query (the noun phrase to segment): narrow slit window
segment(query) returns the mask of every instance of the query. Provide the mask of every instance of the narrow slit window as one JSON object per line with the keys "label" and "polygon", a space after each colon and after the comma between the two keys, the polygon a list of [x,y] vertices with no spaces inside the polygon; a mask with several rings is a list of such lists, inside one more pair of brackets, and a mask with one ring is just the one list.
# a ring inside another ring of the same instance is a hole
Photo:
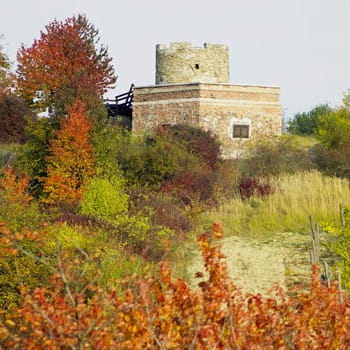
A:
{"label": "narrow slit window", "polygon": [[195,64],[195,69],[199,69],[199,64]]}
{"label": "narrow slit window", "polygon": [[234,124],[233,127],[233,138],[249,138],[249,125],[243,124]]}

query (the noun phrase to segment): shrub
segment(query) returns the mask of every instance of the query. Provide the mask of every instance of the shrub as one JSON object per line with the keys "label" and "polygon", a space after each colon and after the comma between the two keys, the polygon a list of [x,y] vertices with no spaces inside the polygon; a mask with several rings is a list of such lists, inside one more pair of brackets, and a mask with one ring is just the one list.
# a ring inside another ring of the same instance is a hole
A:
{"label": "shrub", "polygon": [[125,193],[123,181],[119,179],[110,180],[101,178],[95,178],[90,181],[83,195],[83,198],[81,204],[81,214],[87,215],[110,222],[114,224],[117,224],[124,220],[127,215],[128,209],[128,195]]}
{"label": "shrub", "polygon": [[328,175],[341,177],[345,177],[350,179],[350,141],[344,141],[341,147],[333,149],[328,149],[322,145],[319,145],[315,148],[314,153],[315,161],[321,171]]}
{"label": "shrub", "polygon": [[350,135],[350,112],[349,108],[343,107],[333,111],[332,113],[324,115],[320,118],[320,122],[319,127],[317,131],[317,137],[321,142],[327,149],[340,149],[343,144],[344,143],[348,142]]}
{"label": "shrub", "polygon": [[216,139],[209,133],[193,127],[181,125],[174,126],[163,126],[154,131],[154,135],[148,135],[144,139],[132,140],[122,146],[118,159],[121,168],[124,172],[126,178],[130,184],[146,186],[158,191],[164,183],[170,183],[193,169],[203,169],[203,176],[206,176],[208,172],[204,169],[215,170],[220,164],[220,146]]}
{"label": "shrub", "polygon": [[198,165],[190,169],[185,169],[177,174],[175,178],[164,183],[161,190],[166,193],[170,193],[182,200],[184,204],[194,206],[194,205],[207,204],[212,200],[214,188],[214,173],[209,167],[204,164],[202,165]]}
{"label": "shrub", "polygon": [[241,175],[238,162],[234,160],[223,160],[213,174],[213,196],[216,203],[220,203],[224,200],[231,198],[237,195],[238,191],[238,187]]}
{"label": "shrub", "polygon": [[11,93],[4,94],[0,93],[0,143],[24,143],[25,139],[25,129],[26,123],[25,116],[32,116],[33,114],[23,100]]}
{"label": "shrub", "polygon": [[164,192],[151,192],[144,189],[134,189],[131,193],[131,215],[141,215],[149,218],[152,226],[163,226],[168,228],[175,232],[176,232],[176,238],[189,231],[193,228],[193,224],[189,214],[189,210],[181,199],[170,195]]}
{"label": "shrub", "polygon": [[273,191],[271,184],[267,183],[261,183],[260,179],[252,178],[244,178],[240,180],[238,188],[239,190],[240,195],[243,200],[253,197],[265,197],[271,194]]}
{"label": "shrub", "polygon": [[209,131],[205,131],[199,128],[196,128],[185,124],[183,125],[175,125],[164,128],[158,129],[158,134],[164,134],[176,142],[180,142],[184,144],[188,152],[196,155],[201,163],[205,163],[210,169],[216,169],[221,162],[220,157],[220,144],[217,138]]}
{"label": "shrub", "polygon": [[[96,162],[96,172],[97,176],[110,179],[123,177],[117,161],[118,155],[123,147],[124,144],[129,143],[130,135],[125,131],[111,122],[107,122],[102,126],[102,117],[98,120],[94,119],[94,127],[92,131],[92,143],[94,155]],[[99,123],[96,128],[95,123]],[[91,110],[88,114],[92,114]],[[129,147],[125,147],[126,150]]]}
{"label": "shrub", "polygon": [[334,263],[333,269],[334,275],[340,272],[342,285],[346,290],[348,294],[350,290],[350,260],[349,256],[350,246],[350,227],[348,226],[350,218],[350,210],[347,206],[344,210],[345,223],[344,227],[327,222],[322,223],[322,229],[327,233],[326,240],[326,245],[329,251],[333,254]]}
{"label": "shrub", "polygon": [[284,173],[294,173],[298,171],[303,171],[315,168],[316,166],[313,162],[312,157],[311,148],[300,144],[298,138],[285,135],[278,139],[271,141],[264,140],[252,145],[251,149],[247,157],[241,161],[241,171],[244,177],[264,177],[275,176]]}
{"label": "shrub", "polygon": [[[139,348],[208,349],[234,349],[285,349],[289,348],[312,349],[326,348],[344,350],[350,347],[350,305],[348,297],[337,290],[336,284],[327,289],[320,282],[318,265],[313,267],[311,291],[295,291],[293,296],[276,287],[267,299],[260,294],[244,296],[229,277],[225,258],[215,240],[223,235],[217,222],[212,230],[199,236],[198,241],[209,278],[199,283],[199,288],[191,289],[183,279],[173,279],[168,262],[160,262],[157,274],[142,276],[134,274],[124,281],[123,288],[118,293],[114,287],[105,292],[92,284],[74,265],[84,265],[80,258],[73,264],[68,260],[64,260],[63,268],[52,276],[47,286],[38,288],[33,292],[23,289],[23,306],[0,323],[0,346],[7,349],[44,348],[50,350],[62,348],[121,349]],[[198,272],[197,277],[203,277]]]}
{"label": "shrub", "polygon": [[6,221],[9,227],[14,230],[19,230],[25,226],[38,227],[43,216],[39,211],[38,205],[31,195],[28,192],[29,180],[30,182],[29,176],[25,175],[18,175],[12,167],[5,167],[0,173],[0,221]]}
{"label": "shrub", "polygon": [[163,182],[173,178],[181,169],[189,167],[194,161],[193,155],[189,154],[183,144],[178,142],[174,142],[164,135],[157,135],[153,136],[148,136],[143,139],[138,139],[132,140],[128,143],[123,145],[118,157],[118,161],[126,179],[130,185],[139,185],[148,187],[155,190],[159,190]]}
{"label": "shrub", "polygon": [[27,124],[25,130],[26,142],[19,150],[17,154],[17,159],[16,166],[23,172],[27,173],[30,177],[30,191],[35,197],[39,197],[42,193],[43,185],[43,181],[47,176],[47,159],[50,154],[50,148],[49,146],[53,131],[53,126],[49,118],[27,118]]}

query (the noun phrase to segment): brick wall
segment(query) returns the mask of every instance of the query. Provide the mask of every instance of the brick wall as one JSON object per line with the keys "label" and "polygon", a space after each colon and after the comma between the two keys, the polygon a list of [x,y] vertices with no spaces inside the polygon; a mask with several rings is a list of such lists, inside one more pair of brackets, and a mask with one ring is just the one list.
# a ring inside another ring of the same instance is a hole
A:
{"label": "brick wall", "polygon": [[[249,140],[256,140],[260,138],[277,136],[281,134],[282,121],[281,116],[281,109],[279,97],[281,90],[277,87],[255,86],[203,83],[189,83],[185,84],[162,85],[147,87],[136,87],[134,93],[133,118],[133,133],[139,134],[162,124],[187,124],[209,130],[218,136],[223,146],[222,151],[223,157],[231,158],[240,156]],[[249,129],[249,138],[233,137],[233,128],[239,125],[247,125]]]}

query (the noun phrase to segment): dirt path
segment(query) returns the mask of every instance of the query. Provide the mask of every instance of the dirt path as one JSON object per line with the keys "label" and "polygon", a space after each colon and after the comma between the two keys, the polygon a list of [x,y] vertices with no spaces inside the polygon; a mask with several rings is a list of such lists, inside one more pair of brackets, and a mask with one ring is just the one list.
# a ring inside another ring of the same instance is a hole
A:
{"label": "dirt path", "polygon": [[[309,279],[311,266],[309,256],[310,236],[293,233],[276,234],[272,239],[250,239],[234,236],[222,239],[222,251],[226,255],[229,273],[236,285],[242,288],[243,292],[252,293],[260,293],[265,294],[273,285],[276,281],[282,287],[290,286],[301,283],[306,283]],[[190,276],[194,276],[195,272],[200,271],[204,271],[202,258],[199,253],[195,253],[192,263],[188,270]],[[193,286],[199,283],[197,279],[190,282]]]}

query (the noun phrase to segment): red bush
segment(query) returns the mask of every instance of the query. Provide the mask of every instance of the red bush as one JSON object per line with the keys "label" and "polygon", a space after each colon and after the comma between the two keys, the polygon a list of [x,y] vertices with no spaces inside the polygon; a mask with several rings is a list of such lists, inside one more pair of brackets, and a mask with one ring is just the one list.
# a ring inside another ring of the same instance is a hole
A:
{"label": "red bush", "polygon": [[[215,223],[212,232],[203,233],[198,240],[209,278],[200,283],[200,289],[191,289],[183,279],[173,280],[168,262],[161,262],[157,276],[143,276],[133,275],[126,279],[122,290],[101,291],[84,279],[84,273],[77,274],[76,265],[79,261],[69,262],[61,254],[59,267],[46,287],[38,288],[32,293],[22,288],[23,305],[14,315],[8,315],[0,324],[0,347],[8,349],[113,349],[250,349],[331,349],[344,350],[350,348],[350,301],[347,296],[339,292],[335,284],[329,288],[322,286],[319,276],[319,266],[313,267],[311,291],[297,291],[291,296],[276,287],[274,296],[265,298],[261,294],[244,296],[229,278],[225,258],[215,240],[222,236],[221,227]],[[39,233],[12,234],[3,224],[0,228],[2,245],[17,244],[23,239],[39,240]],[[13,255],[18,254],[18,249],[13,249]],[[198,272],[197,277],[203,276]]]}
{"label": "red bush", "polygon": [[253,196],[264,197],[268,196],[268,195],[272,194],[273,190],[271,184],[265,183],[261,183],[259,179],[248,177],[250,178],[245,178],[240,181],[239,186],[239,192],[242,199],[244,200],[248,199]]}

